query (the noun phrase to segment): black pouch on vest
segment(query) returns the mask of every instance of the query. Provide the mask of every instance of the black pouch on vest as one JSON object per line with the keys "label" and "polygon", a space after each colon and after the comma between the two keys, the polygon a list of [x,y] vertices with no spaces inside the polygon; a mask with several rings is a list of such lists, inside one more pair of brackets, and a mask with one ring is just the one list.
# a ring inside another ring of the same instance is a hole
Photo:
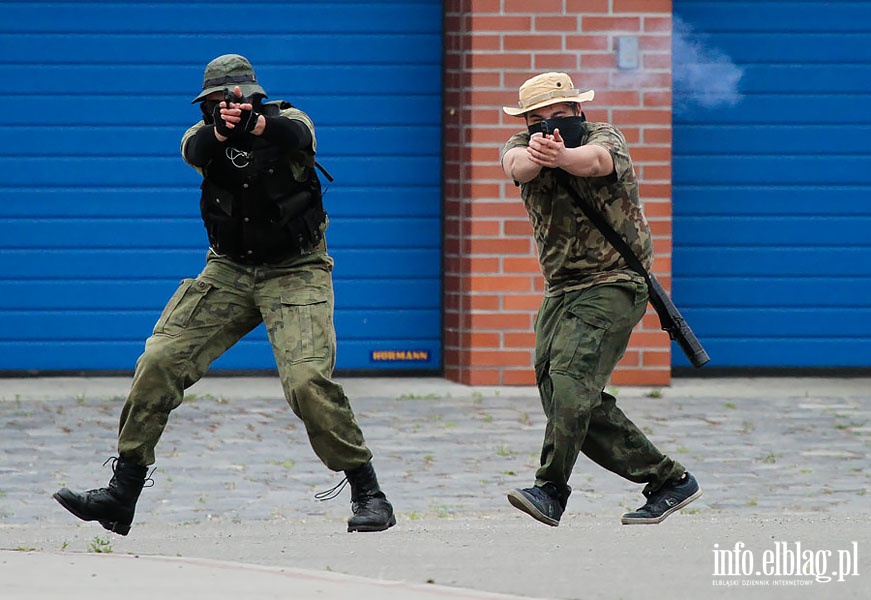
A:
{"label": "black pouch on vest", "polygon": [[206,177],[201,185],[202,194],[201,199],[206,205],[218,208],[228,216],[232,216],[235,197],[232,193],[219,186]]}

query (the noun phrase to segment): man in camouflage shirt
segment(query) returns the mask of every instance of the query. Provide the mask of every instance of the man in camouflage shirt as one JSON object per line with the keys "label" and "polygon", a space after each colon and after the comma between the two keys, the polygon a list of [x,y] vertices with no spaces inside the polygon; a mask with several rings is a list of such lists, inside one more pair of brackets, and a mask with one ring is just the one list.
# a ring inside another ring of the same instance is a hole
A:
{"label": "man in camouflage shirt", "polygon": [[118,443],[119,458],[113,463],[114,475],[107,487],[78,493],[63,487],[53,497],[76,516],[87,521],[99,521],[104,528],[126,536],[129,531],[137,501],[146,479],[147,466],[155,462],[154,451],[172,410],[182,403],[185,390],[199,380],[216,359],[262,322],[270,339],[287,402],[304,424],[314,452],[331,471],[343,471],[351,489],[352,516],[348,522],[348,532],[385,530],[396,523],[392,507],[380,487],[370,461],[372,457],[342,386],[331,379],[336,356],[336,337],[333,321],[332,259],[327,253],[324,235],[327,225],[315,163],[316,142],[313,123],[305,113],[284,102],[262,102],[266,97],[247,58],[231,53],[216,58],[206,66],[201,93],[192,101],[200,104],[203,118],[184,134],[181,145],[182,158],[203,176],[200,207],[210,246],[205,267],[196,279],[185,279],[165,307],[136,365],[132,387],[121,414]]}
{"label": "man in camouflage shirt", "polygon": [[545,282],[545,295],[535,323],[535,362],[536,380],[547,421],[540,464],[533,487],[508,492],[510,504],[547,525],[558,526],[571,491],[568,481],[580,452],[603,467],[631,481],[645,484],[646,505],[621,517],[624,524],[658,523],[702,494],[695,479],[681,464],[662,454],[616,405],[615,398],[603,390],[628,344],[632,330],[645,313],[648,297],[646,284],[584,214],[564,185],[569,185],[623,237],[648,270],[653,262],[651,234],[639,200],[637,178],[622,133],[608,123],[586,123],[580,104],[593,99],[594,91],[580,92],[566,73],[545,73],[529,79],[520,87],[518,107],[503,107],[505,114],[525,118],[527,130],[513,135],[502,149],[501,161],[505,174],[521,188],[521,196],[530,218]]}

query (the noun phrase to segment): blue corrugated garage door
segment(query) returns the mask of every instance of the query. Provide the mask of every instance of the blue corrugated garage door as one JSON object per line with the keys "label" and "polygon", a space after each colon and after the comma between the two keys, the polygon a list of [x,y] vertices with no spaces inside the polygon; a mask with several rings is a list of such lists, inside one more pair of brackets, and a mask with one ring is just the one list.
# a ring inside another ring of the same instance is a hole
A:
{"label": "blue corrugated garage door", "polygon": [[[0,134],[0,371],[130,370],[160,311],[182,277],[195,276],[203,266],[207,241],[198,212],[198,176],[178,155],[180,136],[198,117],[198,107],[188,103],[198,93],[205,64],[220,53],[242,53],[251,59],[271,99],[288,99],[311,115],[317,125],[319,159],[336,178],[324,197],[331,220],[328,238],[335,265],[339,370],[441,368],[440,213],[441,2],[433,0],[362,2],[231,2],[210,0],[179,3],[6,2],[0,27],[0,75],[9,109]],[[216,369],[275,368],[262,326],[216,363]]]}
{"label": "blue corrugated garage door", "polygon": [[[679,0],[675,2],[674,71],[674,296],[712,356],[711,367],[871,367],[871,160],[871,2],[767,1],[742,2]],[[674,352],[674,366],[688,364],[680,352]]]}

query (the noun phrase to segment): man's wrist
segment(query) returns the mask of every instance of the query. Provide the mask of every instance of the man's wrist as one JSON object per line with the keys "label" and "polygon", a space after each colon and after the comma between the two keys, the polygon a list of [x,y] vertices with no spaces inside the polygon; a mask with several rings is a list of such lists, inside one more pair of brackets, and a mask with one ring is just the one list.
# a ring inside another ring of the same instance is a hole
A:
{"label": "man's wrist", "polygon": [[264,115],[260,114],[259,113],[255,127],[251,130],[251,134],[257,136],[261,136],[266,128],[266,119]]}

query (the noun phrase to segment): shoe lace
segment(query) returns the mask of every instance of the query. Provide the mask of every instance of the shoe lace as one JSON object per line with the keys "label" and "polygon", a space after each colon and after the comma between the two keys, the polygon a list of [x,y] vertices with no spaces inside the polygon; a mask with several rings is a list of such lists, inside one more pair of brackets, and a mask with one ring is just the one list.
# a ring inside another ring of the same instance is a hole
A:
{"label": "shoe lace", "polygon": [[[143,488],[147,488],[155,486],[155,482],[151,477],[156,470],[155,466],[146,476],[143,483]],[[116,471],[116,467],[119,457],[110,457],[101,465],[104,467],[111,462],[111,468],[114,474]]]}
{"label": "shoe lace", "polygon": [[315,499],[322,501],[326,501],[331,500],[337,497],[349,483],[347,477],[345,477],[336,485],[331,489],[318,492],[314,495]]}

